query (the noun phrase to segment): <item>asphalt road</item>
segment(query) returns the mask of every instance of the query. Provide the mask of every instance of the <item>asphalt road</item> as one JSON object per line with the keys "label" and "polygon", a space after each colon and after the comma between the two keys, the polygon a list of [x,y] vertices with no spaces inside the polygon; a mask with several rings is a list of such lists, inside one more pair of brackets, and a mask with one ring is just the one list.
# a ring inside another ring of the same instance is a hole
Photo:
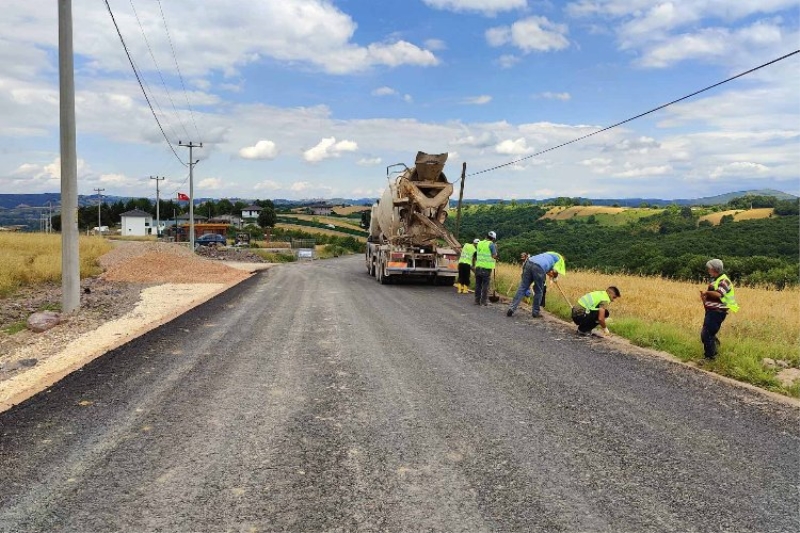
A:
{"label": "asphalt road", "polygon": [[507,319],[502,306],[479,307],[450,288],[418,285],[382,286],[367,276],[360,256],[336,260],[280,266],[249,280],[177,320],[97,360],[49,390],[0,415],[0,532],[376,531],[675,532],[794,532],[800,530],[798,418],[795,409],[658,358],[621,353],[607,343],[575,337],[568,328],[518,315]]}

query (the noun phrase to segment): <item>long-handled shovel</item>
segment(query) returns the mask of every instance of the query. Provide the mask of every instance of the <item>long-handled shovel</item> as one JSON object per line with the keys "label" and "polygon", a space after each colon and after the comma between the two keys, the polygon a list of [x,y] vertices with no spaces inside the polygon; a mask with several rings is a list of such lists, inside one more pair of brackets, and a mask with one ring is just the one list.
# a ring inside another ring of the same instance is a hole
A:
{"label": "long-handled shovel", "polygon": [[497,294],[496,283],[496,272],[497,271],[493,270],[492,275],[492,285],[493,291],[491,295],[490,295],[488,299],[493,303],[497,303],[500,299],[499,295]]}
{"label": "long-handled shovel", "polygon": [[556,286],[570,307],[571,308],[573,308],[573,306],[561,288],[558,282],[554,280],[553,282]]}

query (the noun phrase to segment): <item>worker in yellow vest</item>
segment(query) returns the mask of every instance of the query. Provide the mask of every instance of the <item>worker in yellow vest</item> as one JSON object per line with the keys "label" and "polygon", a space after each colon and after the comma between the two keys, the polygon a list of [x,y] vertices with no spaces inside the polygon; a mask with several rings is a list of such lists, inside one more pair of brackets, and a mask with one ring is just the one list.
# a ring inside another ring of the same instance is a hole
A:
{"label": "worker in yellow vest", "polygon": [[734,313],[740,310],[734,295],[734,288],[731,281],[723,272],[724,266],[722,260],[714,258],[708,261],[706,267],[711,280],[706,290],[699,293],[705,309],[705,316],[700,338],[704,347],[704,357],[709,360],[713,360],[717,354],[720,343],[717,334],[729,311]]}
{"label": "worker in yellow vest", "polygon": [[594,291],[586,294],[579,299],[577,305],[572,308],[572,317],[573,321],[578,327],[577,334],[584,336],[588,336],[592,335],[592,331],[599,325],[606,336],[610,336],[610,332],[607,326],[606,320],[610,314],[607,306],[622,295],[616,286],[611,286],[603,291]]}
{"label": "worker in yellow vest", "polygon": [[471,243],[466,243],[462,249],[458,265],[458,282],[456,283],[456,287],[459,294],[464,294],[468,293],[470,283],[471,273],[474,268],[477,248],[475,247],[481,240],[477,238]]}
{"label": "worker in yellow vest", "polygon": [[494,231],[488,231],[486,239],[480,241],[476,246],[475,277],[475,305],[481,305],[488,306],[488,294],[491,277],[496,265],[497,257],[497,250],[495,242],[498,237]]}

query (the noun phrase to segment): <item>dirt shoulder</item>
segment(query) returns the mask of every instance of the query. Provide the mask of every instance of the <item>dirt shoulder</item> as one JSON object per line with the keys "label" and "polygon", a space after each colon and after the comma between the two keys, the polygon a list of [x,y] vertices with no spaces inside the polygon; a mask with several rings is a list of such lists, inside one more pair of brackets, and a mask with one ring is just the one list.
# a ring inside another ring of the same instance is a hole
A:
{"label": "dirt shoulder", "polygon": [[218,251],[208,254],[216,259],[203,258],[178,244],[118,241],[112,251],[100,258],[104,274],[81,281],[81,306],[77,312],[62,316],[62,323],[40,334],[26,329],[15,332],[31,313],[44,309],[59,309],[61,300],[61,286],[52,284],[25,289],[0,301],[0,412],[40,391],[97,357],[163,324],[249,277],[253,272],[272,266],[245,251],[232,250],[228,253]]}

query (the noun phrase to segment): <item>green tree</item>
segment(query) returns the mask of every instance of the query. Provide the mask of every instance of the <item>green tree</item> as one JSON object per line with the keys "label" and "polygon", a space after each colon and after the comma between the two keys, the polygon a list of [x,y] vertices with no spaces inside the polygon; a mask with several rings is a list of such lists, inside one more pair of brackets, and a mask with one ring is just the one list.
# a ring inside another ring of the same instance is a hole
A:
{"label": "green tree", "polygon": [[261,228],[274,227],[277,221],[277,216],[275,211],[273,208],[265,207],[260,212],[258,218],[258,224]]}

